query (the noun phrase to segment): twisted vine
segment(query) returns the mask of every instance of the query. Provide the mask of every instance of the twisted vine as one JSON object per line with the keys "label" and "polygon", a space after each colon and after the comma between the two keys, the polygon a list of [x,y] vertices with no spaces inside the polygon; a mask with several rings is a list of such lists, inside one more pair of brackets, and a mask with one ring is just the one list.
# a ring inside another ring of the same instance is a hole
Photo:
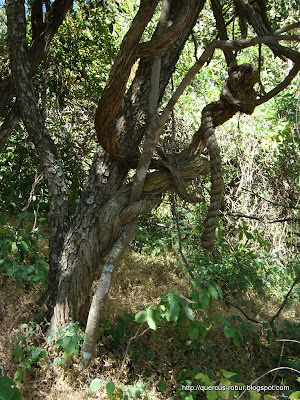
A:
{"label": "twisted vine", "polygon": [[252,114],[255,107],[252,103],[256,98],[256,93],[252,86],[259,81],[259,74],[256,68],[250,64],[243,64],[239,66],[233,62],[229,67],[229,76],[222,91],[219,101],[211,103],[203,109],[200,129],[202,130],[210,158],[211,180],[210,203],[204,225],[204,231],[201,240],[202,247],[211,250],[214,248],[214,238],[217,221],[223,197],[224,188],[222,176],[222,171],[220,150],[215,133],[215,127],[226,120],[228,116],[233,115],[238,111],[248,114]]}

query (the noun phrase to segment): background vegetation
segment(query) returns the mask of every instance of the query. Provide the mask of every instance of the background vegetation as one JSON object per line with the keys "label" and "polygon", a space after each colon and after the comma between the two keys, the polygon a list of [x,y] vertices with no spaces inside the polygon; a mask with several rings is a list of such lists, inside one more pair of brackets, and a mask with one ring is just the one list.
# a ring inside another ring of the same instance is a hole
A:
{"label": "background vegetation", "polygon": [[[234,391],[207,392],[183,390],[181,385],[233,385],[250,384],[273,368],[277,371],[260,378],[258,385],[289,385],[290,389],[268,393],[300,399],[299,316],[300,287],[299,232],[300,187],[299,110],[299,76],[288,88],[275,98],[256,109],[253,115],[237,115],[217,130],[222,153],[226,193],[216,237],[217,258],[212,258],[199,246],[206,206],[186,204],[175,198],[172,211],[172,199],[167,195],[159,207],[149,215],[140,218],[140,228],[120,269],[111,293],[105,317],[100,327],[97,356],[88,372],[78,371],[78,354],[83,338],[81,327],[74,321],[46,338],[47,326],[43,309],[38,302],[47,281],[48,262],[47,231],[49,204],[49,195],[38,165],[37,155],[21,123],[13,133],[0,156],[0,325],[0,400],[28,399],[75,399],[94,398],[117,399],[190,399],[206,398],[210,400],[239,398],[242,392]],[[70,203],[74,212],[97,145],[93,133],[93,119],[97,103],[118,48],[137,6],[135,1],[107,1],[78,2],[66,19],[34,81],[42,95],[40,101],[51,134],[57,144],[70,186]],[[226,77],[221,53],[197,77],[175,108],[173,119],[169,124],[176,132],[176,147],[186,142],[198,126],[203,105],[217,99]],[[170,94],[193,63],[197,54],[196,41],[200,48],[216,29],[208,6],[195,28],[176,67],[176,74],[168,90]],[[266,90],[280,80],[290,68],[289,64],[274,58],[266,46],[262,45],[263,62],[261,77]],[[2,79],[9,73],[5,15],[3,6],[0,11],[0,72]],[[274,2],[271,7],[280,9],[285,24],[294,22],[297,8],[296,2]],[[210,184],[208,178],[196,184],[194,189],[208,201]],[[258,62],[257,50],[251,49],[240,56],[239,62]],[[258,399],[264,396],[255,391],[248,391],[245,398]],[[150,24],[147,29],[149,36],[154,27]],[[170,140],[167,132],[163,140]]]}

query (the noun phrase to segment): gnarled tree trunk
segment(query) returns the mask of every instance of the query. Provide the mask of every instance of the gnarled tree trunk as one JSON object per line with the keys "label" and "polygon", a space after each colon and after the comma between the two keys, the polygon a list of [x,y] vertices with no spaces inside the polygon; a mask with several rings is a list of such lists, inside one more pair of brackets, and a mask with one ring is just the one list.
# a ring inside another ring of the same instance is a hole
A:
{"label": "gnarled tree trunk", "polygon": [[[188,72],[161,113],[149,105],[152,84],[151,72],[159,70],[155,100],[161,103],[181,52],[204,5],[204,0],[165,0],[169,10],[167,25],[163,32],[158,28],[149,42],[140,43],[145,27],[151,19],[159,0],[143,0],[128,32],[125,36],[96,111],[95,127],[99,145],[76,211],[73,218],[69,221],[67,188],[56,147],[47,130],[39,108],[31,78],[71,4],[71,0],[55,0],[43,23],[39,7],[39,0],[35,0],[38,12],[33,14],[34,40],[29,49],[26,42],[26,20],[23,0],[7,0],[8,31],[12,76],[0,84],[0,111],[5,109],[16,92],[18,99],[0,129],[0,146],[4,143],[20,116],[40,157],[50,193],[50,281],[48,306],[52,315],[52,327],[68,323],[70,317],[84,323],[89,309],[92,283],[100,273],[99,268],[121,234],[123,227],[143,213],[149,212],[161,200],[161,195],[167,191],[176,191],[188,201],[198,201],[197,197],[186,192],[185,183],[211,171],[211,206],[208,211],[204,242],[206,248],[212,248],[214,232],[223,190],[220,155],[214,134],[215,128],[229,119],[237,112],[251,113],[255,107],[277,94],[288,85],[300,69],[300,54],[296,51],[279,44],[279,40],[300,40],[294,35],[280,35],[290,29],[285,28],[272,32],[265,13],[261,16],[246,0],[235,0],[244,26],[248,22],[259,36],[251,39],[228,40],[227,30],[219,0],[211,1],[220,40],[213,40]],[[189,145],[180,154],[166,154],[162,151],[150,161],[153,154],[153,148],[176,102],[195,75],[212,57],[216,48],[223,50],[229,69],[229,76],[219,100],[204,107],[199,129],[194,135]],[[288,58],[294,62],[294,66],[285,80],[262,98],[257,99],[252,87],[257,80],[257,69],[249,64],[237,66],[234,51],[265,42],[276,55]],[[130,195],[133,185],[127,182],[129,168],[137,169],[136,179],[140,182],[137,197]],[[125,95],[126,85],[133,65],[139,58],[139,66],[131,87]],[[209,149],[210,164],[200,156],[205,146]],[[141,155],[138,148],[149,140],[150,145]],[[157,172],[148,172],[148,165]],[[143,166],[143,160],[150,156],[149,160]],[[156,68],[159,56],[160,68]]]}

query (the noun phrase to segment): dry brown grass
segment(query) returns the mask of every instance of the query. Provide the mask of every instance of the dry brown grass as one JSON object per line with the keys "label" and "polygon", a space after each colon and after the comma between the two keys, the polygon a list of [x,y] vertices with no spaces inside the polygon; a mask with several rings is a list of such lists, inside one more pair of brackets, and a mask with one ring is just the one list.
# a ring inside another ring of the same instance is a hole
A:
{"label": "dry brown grass", "polygon": [[[142,336],[132,342],[128,356],[125,360],[125,369],[119,372],[124,359],[125,351],[130,335],[117,347],[111,337],[103,337],[97,349],[97,355],[88,371],[80,372],[76,361],[67,373],[62,370],[55,369],[51,363],[44,361],[41,367],[34,367],[26,377],[22,388],[24,400],[82,400],[87,398],[89,384],[93,378],[103,378],[114,381],[117,387],[124,385],[132,385],[138,381],[146,380],[148,390],[154,395],[149,395],[148,399],[165,399],[171,395],[178,396],[176,376],[184,366],[192,370],[195,367],[211,368],[215,373],[222,368],[230,371],[236,364],[240,365],[242,372],[242,380],[246,385],[268,370],[277,366],[276,356],[280,354],[281,344],[277,343],[270,345],[263,340],[264,345],[247,344],[238,348],[234,347],[230,339],[225,339],[221,325],[208,332],[207,339],[208,346],[195,350],[183,331],[179,331],[175,326],[159,328],[157,332],[148,331]],[[157,304],[163,294],[169,291],[177,291],[186,295],[189,290],[188,279],[174,256],[159,257],[155,259],[131,252],[125,259],[121,269],[117,272],[107,305],[104,318],[114,324],[115,317],[120,316],[126,320],[126,315],[135,313],[149,304]],[[40,287],[33,288],[29,291],[16,288],[14,281],[6,279],[0,286],[0,363],[12,377],[17,367],[13,360],[13,350],[10,340],[15,337],[19,325],[27,321],[36,310],[36,301],[40,294]],[[279,303],[273,300],[260,299],[249,291],[247,295],[242,297],[237,301],[252,316],[267,320],[277,309]],[[238,310],[226,308],[223,304],[215,302],[209,309],[210,314],[220,314],[229,319],[232,314],[239,314]],[[157,383],[160,379],[166,382],[168,396],[162,396],[157,390]],[[105,384],[92,398],[106,399]],[[265,335],[259,326],[255,326],[258,335]],[[270,383],[270,377],[266,377],[260,384]],[[154,361],[147,357],[147,351],[154,355]],[[280,319],[287,317],[289,311],[284,311]],[[43,336],[39,340],[42,345],[47,346]],[[54,352],[49,347],[50,355],[53,362]],[[294,312],[294,318],[299,317],[299,309]],[[130,334],[135,335],[133,330]]]}

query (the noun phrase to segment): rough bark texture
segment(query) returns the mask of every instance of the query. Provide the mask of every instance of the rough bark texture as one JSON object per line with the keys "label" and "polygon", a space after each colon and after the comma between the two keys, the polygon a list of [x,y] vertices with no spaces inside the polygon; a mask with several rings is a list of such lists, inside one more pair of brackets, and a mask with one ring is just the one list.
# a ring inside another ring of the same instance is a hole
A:
{"label": "rough bark texture", "polygon": [[[52,321],[53,325],[59,325],[68,322],[70,314],[74,319],[84,322],[88,312],[90,289],[101,263],[113,245],[119,234],[123,223],[130,221],[124,210],[128,203],[128,189],[120,189],[127,175],[128,168],[110,157],[103,149],[99,148],[83,191],[79,205],[66,238],[63,252],[60,263],[61,275],[57,300]],[[137,148],[145,133],[149,121],[148,104],[150,85],[150,80],[153,58],[141,60],[136,76],[126,96],[123,104],[113,124],[113,130],[120,143],[128,152],[135,153]],[[159,99],[162,98],[165,88],[172,74],[183,47],[196,21],[198,14],[205,3],[194,0],[194,11],[193,16],[175,43],[162,54],[161,70],[159,90]],[[166,180],[156,192],[158,194],[162,193],[167,187],[171,188],[170,176],[166,173],[160,175]],[[198,165],[202,171],[208,172],[207,163],[200,161]],[[109,108],[109,103],[102,102],[103,112]],[[175,11],[171,8],[170,19]],[[152,205],[160,198],[154,198]]]}
{"label": "rough bark texture", "polygon": [[[42,26],[39,22],[38,30],[40,29],[39,34],[35,36],[32,44],[28,51],[28,56],[30,76],[34,75],[36,69],[47,53],[51,41],[53,37],[62,23],[67,13],[71,8],[74,0],[55,0],[47,16],[47,24]],[[8,105],[16,94],[16,90],[12,76],[8,76],[0,85],[0,115],[2,115]],[[16,107],[13,107],[10,113],[4,122],[0,129],[0,150],[4,146],[7,139],[19,120],[20,116]]]}
{"label": "rough bark texture", "polygon": [[38,152],[50,192],[50,219],[49,228],[50,258],[49,262],[50,266],[50,285],[57,286],[58,268],[58,264],[64,242],[64,238],[67,231],[69,222],[68,213],[68,193],[64,178],[62,167],[58,158],[56,146],[49,135],[40,112],[32,83],[30,77],[30,68],[28,58],[28,51],[26,39],[25,9],[23,0],[7,0],[8,36],[10,52],[11,67],[17,91],[19,107],[22,118],[27,131]]}

